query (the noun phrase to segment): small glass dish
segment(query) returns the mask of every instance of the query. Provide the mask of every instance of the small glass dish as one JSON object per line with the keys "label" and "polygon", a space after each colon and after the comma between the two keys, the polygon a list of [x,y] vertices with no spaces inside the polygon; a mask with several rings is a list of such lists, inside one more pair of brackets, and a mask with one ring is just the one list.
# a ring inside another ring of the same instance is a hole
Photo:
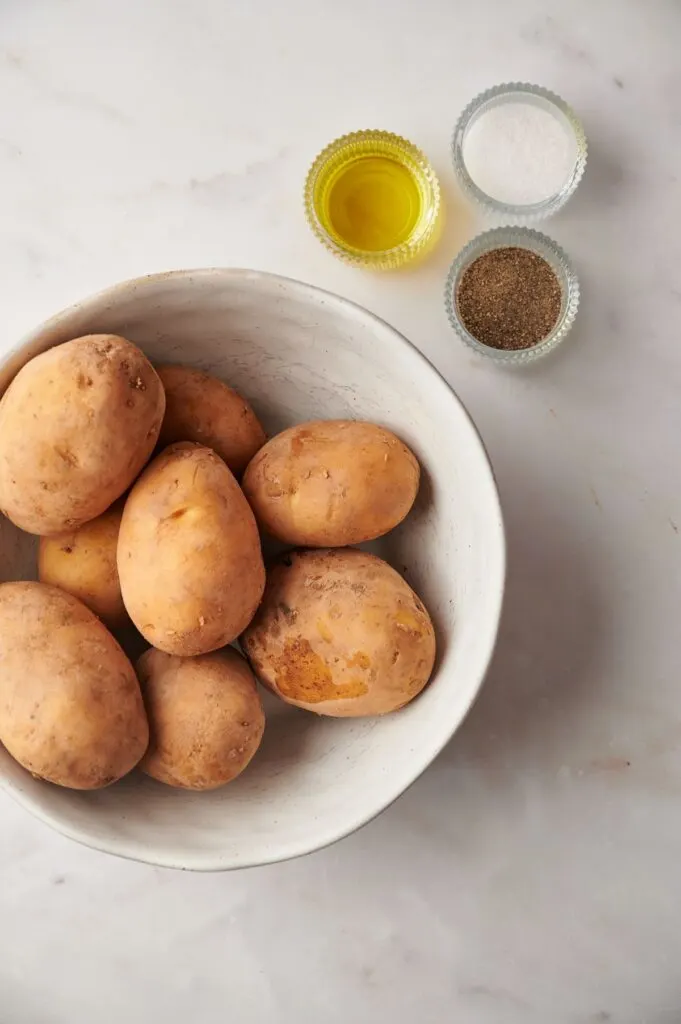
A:
{"label": "small glass dish", "polygon": [[[464,192],[488,212],[501,216],[509,223],[526,223],[555,214],[571,198],[583,176],[587,159],[587,140],[582,124],[570,106],[560,97],[547,89],[526,83],[505,83],[485,91],[472,100],[459,117],[453,133],[451,146],[454,171]],[[465,147],[468,134],[474,125],[484,115],[508,103],[528,105],[551,115],[562,127],[574,147],[574,160],[561,185],[556,191],[537,202],[514,203],[503,201],[489,194],[478,185],[469,172],[465,159]]]}
{"label": "small glass dish", "polygon": [[[565,252],[549,237],[535,230],[525,227],[505,226],[487,231],[477,236],[463,248],[453,261],[447,279],[445,294],[445,307],[450,324],[463,342],[472,349],[501,365],[514,366],[525,365],[545,355],[552,350],[565,338],[573,323],[578,309],[580,292],[578,279]],[[535,253],[547,262],[557,277],[561,292],[561,307],[555,325],[547,336],[532,347],[512,350],[495,348],[480,341],[467,330],[459,314],[457,299],[458,288],[464,272],[477,258],[492,250],[507,247],[523,248]]]}
{"label": "small glass dish", "polygon": [[373,269],[394,269],[405,265],[424,255],[435,242],[441,214],[441,200],[438,180],[428,160],[416,146],[397,135],[380,130],[364,130],[343,136],[330,144],[317,156],[308,173],[304,191],[304,204],[308,223],[317,237],[334,255],[356,266]]}

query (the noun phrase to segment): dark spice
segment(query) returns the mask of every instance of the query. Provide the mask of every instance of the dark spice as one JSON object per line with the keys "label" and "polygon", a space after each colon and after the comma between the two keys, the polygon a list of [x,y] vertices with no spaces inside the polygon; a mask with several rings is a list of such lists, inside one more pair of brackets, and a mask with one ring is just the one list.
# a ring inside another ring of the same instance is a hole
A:
{"label": "dark spice", "polygon": [[481,255],[464,271],[457,289],[456,300],[459,315],[466,329],[481,343],[500,350],[520,350],[533,347],[550,334],[560,315],[562,298],[560,284],[556,275],[547,261],[532,251],[519,247],[505,247],[491,250]]}

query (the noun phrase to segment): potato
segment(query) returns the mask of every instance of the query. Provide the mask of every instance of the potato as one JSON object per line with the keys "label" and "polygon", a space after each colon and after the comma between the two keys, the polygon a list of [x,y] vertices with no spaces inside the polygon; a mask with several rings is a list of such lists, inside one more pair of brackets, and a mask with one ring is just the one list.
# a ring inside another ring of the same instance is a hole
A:
{"label": "potato", "polygon": [[39,538],[38,573],[42,582],[58,587],[78,598],[100,618],[108,628],[115,631],[129,622],[121,594],[116,558],[118,537],[124,502],[120,500],[102,515],[77,529],[50,537]]}
{"label": "potato", "polygon": [[101,788],[121,778],[139,762],[148,744],[148,725],[135,672],[122,650],[100,620],[76,598],[53,587],[38,582],[13,582],[0,585],[0,741],[15,760],[37,777],[68,788],[83,790]]}
{"label": "potato", "polygon": [[243,488],[260,526],[275,538],[295,546],[332,547],[356,544],[382,536],[403,520],[413,505],[418,489],[420,472],[416,458],[400,440],[382,427],[369,423],[349,421],[318,421],[293,427],[272,438],[252,459],[244,475]]}
{"label": "potato", "polygon": [[264,599],[256,616],[242,638],[242,644],[256,674],[273,692],[290,704],[321,714],[344,717],[386,714],[401,707],[414,698],[426,685],[434,665],[435,639],[432,623],[421,601],[396,571],[377,556],[353,549],[298,551],[284,557],[269,573]]}
{"label": "potato", "polygon": [[89,335],[57,346],[29,361],[14,378],[0,404],[0,508],[19,527],[33,534],[50,535],[76,528],[104,512],[128,488],[154,450],[164,413],[165,399],[160,379],[142,352],[128,340],[114,335]]}
{"label": "potato", "polygon": [[179,364],[156,367],[166,393],[166,410],[159,439],[162,446],[181,441],[194,441],[211,448],[223,459],[235,475],[240,477],[251,458],[265,442],[266,435],[248,402],[224,382],[197,369]]}
{"label": "potato", "polygon": [[229,782],[242,772],[258,749],[265,725],[264,713],[254,678],[245,660],[232,648],[192,658],[175,657],[153,649],[146,652],[136,664],[150,724],[150,745],[140,767],[148,776],[172,786],[196,790],[212,789]]}
{"label": "potato", "polygon": [[123,599],[133,623],[150,644],[169,654],[185,656],[203,654],[226,645],[236,638],[252,618],[264,590],[265,574],[258,532],[254,517],[232,473],[212,449],[186,442],[170,446],[153,461],[135,484],[125,504],[119,535],[117,561]]}

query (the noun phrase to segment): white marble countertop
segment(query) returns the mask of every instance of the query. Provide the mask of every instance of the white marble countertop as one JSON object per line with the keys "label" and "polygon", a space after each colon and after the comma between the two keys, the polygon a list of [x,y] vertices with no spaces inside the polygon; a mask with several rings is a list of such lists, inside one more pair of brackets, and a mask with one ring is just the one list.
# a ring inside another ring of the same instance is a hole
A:
{"label": "white marble countertop", "polygon": [[[0,0],[0,343],[7,345],[58,308],[118,279],[172,267],[248,265],[308,280],[357,300],[404,331],[446,374],[480,426],[498,475],[510,545],[508,597],[497,656],[476,708],[444,754],[407,794],[362,833],[305,860],[230,875],[190,876],[126,863],[77,847],[37,823],[5,797],[0,800],[0,1019],[4,1024],[146,1024],[151,1021],[256,1024],[451,1024],[672,1024],[681,1020],[681,685],[679,681],[681,356],[681,60],[681,5],[675,2],[495,0],[272,0],[240,4],[213,0]],[[583,285],[583,304],[574,333],[554,357],[526,372],[502,373],[464,351],[446,324],[441,298],[445,269],[457,249],[479,227],[457,197],[448,157],[449,132],[460,109],[482,88],[513,78],[541,83],[565,96],[583,116],[590,144],[588,172],[574,200],[545,228],[572,254]],[[307,164],[328,139],[360,127],[392,128],[423,146],[441,174],[450,216],[443,242],[425,267],[397,277],[364,275],[332,260],[308,232],[301,212],[300,191]]]}

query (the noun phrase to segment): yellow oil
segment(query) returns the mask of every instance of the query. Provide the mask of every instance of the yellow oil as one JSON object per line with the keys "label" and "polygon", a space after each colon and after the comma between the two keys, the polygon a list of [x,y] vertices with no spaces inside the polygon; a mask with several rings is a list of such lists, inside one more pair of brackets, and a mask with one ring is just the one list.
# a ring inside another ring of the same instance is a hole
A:
{"label": "yellow oil", "polygon": [[440,191],[436,176],[424,155],[410,142],[394,134],[376,130],[363,130],[337,139],[318,155],[308,173],[305,186],[305,206],[308,223],[321,242],[337,256],[355,265],[373,269],[393,269],[420,259],[436,241],[441,223]]}
{"label": "yellow oil", "polygon": [[333,233],[346,244],[367,252],[379,252],[393,249],[407,241],[411,236],[421,216],[422,201],[418,182],[406,166],[386,156],[364,156],[340,168],[329,185],[326,200],[329,225]]}

